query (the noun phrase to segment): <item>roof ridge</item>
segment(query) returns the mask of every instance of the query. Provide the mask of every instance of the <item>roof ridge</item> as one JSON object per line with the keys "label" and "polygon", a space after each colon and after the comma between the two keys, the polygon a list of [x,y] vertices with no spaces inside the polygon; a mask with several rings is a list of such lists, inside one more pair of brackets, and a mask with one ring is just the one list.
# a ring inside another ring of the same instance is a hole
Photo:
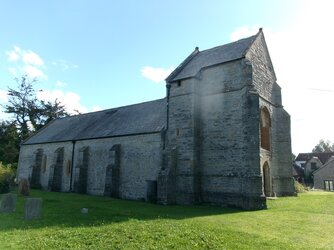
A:
{"label": "roof ridge", "polygon": [[201,51],[196,47],[195,51],[186,58],[166,79],[167,85],[171,83],[179,80],[186,79],[191,77],[195,77],[200,70],[207,67],[240,59],[244,58],[249,49],[254,43],[258,37],[262,34],[262,29],[259,29],[259,32],[255,35],[240,39],[236,41],[228,43],[211,48]]}
{"label": "roof ridge", "polygon": [[326,167],[334,161],[334,160],[328,161],[327,159],[327,162],[326,162],[319,168],[312,172],[313,175],[314,173],[319,171],[319,170],[324,168],[325,167]]}
{"label": "roof ridge", "polygon": [[[237,43],[241,43],[239,42],[249,39],[254,38],[259,34],[257,33],[258,34],[248,37],[242,38],[238,40],[224,44],[220,45],[207,49],[200,51],[200,53],[206,52],[212,50],[223,47],[231,45]],[[253,40],[252,44],[254,42]],[[251,43],[250,47],[252,45]]]}
{"label": "roof ridge", "polygon": [[131,104],[123,106],[121,106],[110,108],[105,109],[101,110],[95,111],[79,114],[72,115],[60,118],[57,118],[51,121],[57,120],[68,119],[75,117],[79,117],[85,116],[102,112],[106,112],[111,111],[118,109],[125,108],[138,105],[149,103],[157,101],[161,101],[167,98],[165,97],[163,98],[158,99],[147,101],[146,101],[138,103]]}

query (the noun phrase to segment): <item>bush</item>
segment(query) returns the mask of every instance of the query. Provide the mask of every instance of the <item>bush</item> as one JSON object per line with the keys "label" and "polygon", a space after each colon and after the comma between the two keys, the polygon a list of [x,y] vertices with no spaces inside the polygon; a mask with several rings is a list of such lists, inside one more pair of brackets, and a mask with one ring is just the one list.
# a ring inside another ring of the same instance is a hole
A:
{"label": "bush", "polygon": [[307,188],[307,187],[300,183],[296,181],[294,183],[295,189],[297,193],[304,193],[310,190]]}
{"label": "bush", "polygon": [[14,171],[9,163],[9,165],[3,165],[1,161],[0,163],[0,193],[8,193],[10,190],[11,185],[13,184],[14,176]]}

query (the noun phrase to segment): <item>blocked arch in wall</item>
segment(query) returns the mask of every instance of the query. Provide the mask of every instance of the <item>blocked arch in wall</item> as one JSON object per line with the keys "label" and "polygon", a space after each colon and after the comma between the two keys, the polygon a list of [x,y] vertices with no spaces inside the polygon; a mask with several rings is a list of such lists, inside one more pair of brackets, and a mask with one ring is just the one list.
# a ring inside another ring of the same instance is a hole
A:
{"label": "blocked arch in wall", "polygon": [[271,121],[270,114],[267,108],[262,106],[261,111],[260,129],[261,143],[261,148],[270,151],[271,145]]}
{"label": "blocked arch in wall", "polygon": [[270,169],[268,162],[267,161],[263,164],[262,169],[263,187],[263,192],[266,197],[270,197],[272,193],[272,185]]}

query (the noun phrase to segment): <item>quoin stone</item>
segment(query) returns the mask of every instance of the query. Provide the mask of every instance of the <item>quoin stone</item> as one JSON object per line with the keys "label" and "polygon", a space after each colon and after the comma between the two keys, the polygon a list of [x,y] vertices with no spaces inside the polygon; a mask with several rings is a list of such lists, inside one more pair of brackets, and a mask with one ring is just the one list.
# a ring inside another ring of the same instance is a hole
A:
{"label": "quoin stone", "polygon": [[197,48],[166,78],[166,97],[158,100],[54,120],[34,135],[22,143],[18,169],[18,178],[28,178],[32,185],[53,191],[85,193],[95,195],[103,195],[124,199],[155,201],[161,204],[197,204],[201,203],[234,206],[246,209],[262,209],[266,207],[266,197],[294,195],[292,172],[290,125],[290,117],[283,107],[281,97],[281,89],[276,80],[276,76],[261,28],[256,35],[234,42],[202,51]]}

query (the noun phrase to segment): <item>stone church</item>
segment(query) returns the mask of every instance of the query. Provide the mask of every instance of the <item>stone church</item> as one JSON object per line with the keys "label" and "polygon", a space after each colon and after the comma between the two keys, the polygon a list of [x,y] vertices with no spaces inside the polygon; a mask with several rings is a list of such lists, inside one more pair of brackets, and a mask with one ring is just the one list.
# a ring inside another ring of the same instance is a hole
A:
{"label": "stone church", "polygon": [[290,115],[283,109],[280,90],[261,28],[256,35],[234,42],[202,51],[197,48],[166,78],[166,97],[158,100],[58,119],[53,121],[22,143],[20,153],[18,171],[18,179],[27,178],[33,186],[52,191],[73,192],[136,200],[146,200],[164,204],[197,204],[201,203],[234,206],[246,209],[261,209],[266,207],[266,197],[294,195],[292,172],[290,125]]}

